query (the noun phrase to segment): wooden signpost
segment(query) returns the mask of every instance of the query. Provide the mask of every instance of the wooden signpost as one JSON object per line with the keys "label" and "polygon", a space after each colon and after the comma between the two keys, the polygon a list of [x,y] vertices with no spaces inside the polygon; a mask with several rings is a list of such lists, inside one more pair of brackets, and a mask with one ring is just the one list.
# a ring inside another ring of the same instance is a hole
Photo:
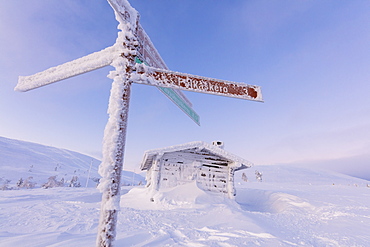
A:
{"label": "wooden signpost", "polygon": [[140,66],[136,66],[136,76],[133,76],[133,82],[162,87],[170,88],[217,95],[244,99],[258,101],[262,101],[262,97],[260,87],[256,86],[216,79],[215,79],[176,72],[174,72],[150,67]]}
{"label": "wooden signpost", "polygon": [[169,71],[166,65],[146,33],[139,23],[139,13],[131,7],[127,0],[108,0],[116,14],[116,18],[120,23],[118,36],[116,44],[103,50],[30,76],[20,76],[15,91],[26,91],[43,86],[106,66],[111,65],[116,69],[108,75],[113,81],[108,110],[109,118],[104,132],[103,151],[103,160],[99,168],[99,172],[102,177],[100,181],[99,188],[103,193],[102,197],[99,226],[97,240],[97,246],[112,246],[116,235],[117,214],[120,208],[120,182],[124,156],[131,85],[133,82],[156,86],[199,125],[199,117],[192,108],[191,104],[180,90],[185,90],[250,100],[255,101],[262,101],[261,88],[257,86],[215,79]]}

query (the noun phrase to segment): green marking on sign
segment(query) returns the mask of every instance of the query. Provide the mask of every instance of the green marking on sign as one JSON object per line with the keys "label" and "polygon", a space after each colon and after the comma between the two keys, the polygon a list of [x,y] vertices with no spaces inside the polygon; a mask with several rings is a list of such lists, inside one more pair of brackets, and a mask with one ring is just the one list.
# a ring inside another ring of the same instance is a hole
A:
{"label": "green marking on sign", "polygon": [[139,64],[145,63],[144,64],[148,66],[149,66],[149,65],[138,57],[136,55],[135,60],[135,62]]}
{"label": "green marking on sign", "polygon": [[[185,113],[197,124],[200,126],[200,118],[198,114],[178,95],[174,90],[175,89],[170,88],[156,87],[163,93],[173,102]],[[144,63],[145,65],[149,66],[147,63],[138,57],[136,57],[135,60],[135,62],[140,64]]]}
{"label": "green marking on sign", "polygon": [[172,88],[167,88],[159,87],[157,88],[161,91],[169,98],[182,110],[197,124],[200,126],[200,118],[198,114],[178,95]]}

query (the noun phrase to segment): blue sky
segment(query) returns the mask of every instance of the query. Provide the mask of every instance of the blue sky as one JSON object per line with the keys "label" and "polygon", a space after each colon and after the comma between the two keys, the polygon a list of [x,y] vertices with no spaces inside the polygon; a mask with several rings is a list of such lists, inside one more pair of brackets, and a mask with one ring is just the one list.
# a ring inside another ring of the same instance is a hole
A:
{"label": "blue sky", "polygon": [[[200,1],[190,0],[132,0],[130,4],[140,12],[142,25],[171,70],[257,85],[261,86],[265,102],[261,103],[217,96],[185,92],[201,119],[201,127],[196,125],[156,88],[143,85],[133,85],[129,117],[125,160],[127,169],[138,170],[144,150],[200,140],[204,141],[223,140],[227,150],[249,160],[257,165],[287,163],[327,164],[340,169],[347,169],[349,165],[358,173],[369,173],[370,159],[370,69],[370,2],[357,0],[298,1],[294,0],[275,1],[271,0]],[[19,75],[29,75],[108,47],[114,44],[117,34],[117,23],[112,10],[106,0],[27,0],[0,1],[0,84],[0,136],[34,142],[68,149],[100,157],[104,126],[108,118],[107,111],[109,92],[112,81],[105,76],[113,67],[108,67],[25,93],[13,92]]]}

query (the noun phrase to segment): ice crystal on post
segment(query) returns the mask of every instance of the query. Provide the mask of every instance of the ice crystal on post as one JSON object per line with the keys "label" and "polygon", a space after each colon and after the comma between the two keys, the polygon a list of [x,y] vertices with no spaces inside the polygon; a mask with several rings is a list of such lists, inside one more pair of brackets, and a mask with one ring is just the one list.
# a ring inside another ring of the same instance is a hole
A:
{"label": "ice crystal on post", "polygon": [[117,214],[120,208],[120,186],[121,174],[123,167],[124,153],[126,137],[127,121],[129,107],[130,89],[131,84],[130,79],[131,74],[134,67],[134,54],[135,56],[134,44],[135,38],[131,31],[136,28],[128,23],[120,23],[119,27],[122,31],[119,34],[115,46],[121,55],[114,60],[111,65],[116,69],[108,74],[113,81],[108,108],[109,119],[104,132],[103,149],[103,160],[99,168],[99,172],[102,177],[99,189],[103,193],[101,207],[101,212],[97,242],[97,246],[111,246],[116,236],[116,228]]}

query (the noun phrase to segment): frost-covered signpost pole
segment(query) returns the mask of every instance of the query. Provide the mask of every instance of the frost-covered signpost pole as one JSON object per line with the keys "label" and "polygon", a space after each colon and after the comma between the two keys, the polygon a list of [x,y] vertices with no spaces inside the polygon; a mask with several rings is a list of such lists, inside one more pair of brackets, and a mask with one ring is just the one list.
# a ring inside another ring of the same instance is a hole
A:
{"label": "frost-covered signpost pole", "polygon": [[139,16],[136,10],[131,7],[127,0],[107,0],[115,11],[116,17],[119,22],[119,32],[117,40],[114,45],[103,50],[30,76],[20,76],[15,91],[27,91],[103,67],[111,65],[116,69],[108,74],[113,81],[108,109],[109,119],[104,132],[103,151],[103,160],[99,168],[99,172],[102,177],[98,188],[103,192],[97,242],[97,246],[101,247],[112,246],[115,238],[117,217],[120,206],[120,183],[123,166],[131,83],[139,83],[156,86],[195,122],[199,125],[199,116],[193,111],[191,103],[179,90],[184,90],[224,96],[256,101],[262,101],[261,87],[239,83],[169,71],[156,49],[139,23]]}
{"label": "frost-covered signpost pole", "polygon": [[[112,246],[116,235],[117,216],[120,205],[120,183],[123,166],[126,137],[131,85],[131,75],[134,69],[137,43],[134,33],[137,26],[138,17],[136,14],[134,23],[127,22],[125,23],[120,23],[119,27],[121,31],[117,40],[117,44],[122,46],[122,55],[113,61],[112,65],[116,70],[111,72],[109,76],[113,81],[108,109],[109,115],[109,119],[104,133],[103,154],[103,160],[99,170],[100,175],[102,175],[99,186],[100,189],[103,193],[102,197],[100,217],[97,241],[97,246]],[[126,17],[131,18],[128,12]]]}

